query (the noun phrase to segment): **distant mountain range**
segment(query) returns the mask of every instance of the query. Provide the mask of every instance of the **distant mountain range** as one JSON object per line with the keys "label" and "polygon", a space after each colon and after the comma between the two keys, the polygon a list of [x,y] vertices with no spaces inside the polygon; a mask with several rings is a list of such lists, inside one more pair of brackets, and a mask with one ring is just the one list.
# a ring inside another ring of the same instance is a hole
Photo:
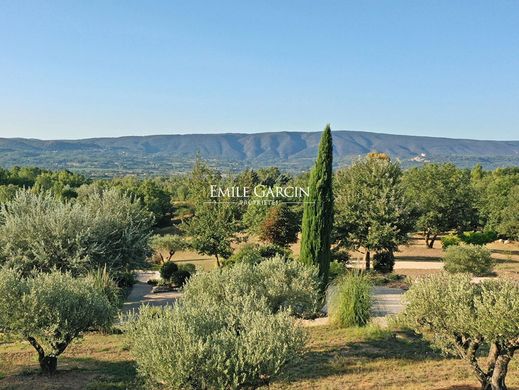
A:
{"label": "distant mountain range", "polygon": [[[131,173],[140,174],[160,174],[185,171],[190,168],[197,153],[214,165],[231,170],[274,165],[293,171],[307,170],[315,159],[320,136],[320,132],[270,132],[250,134],[235,133],[139,136],[130,136],[114,138],[96,138],[77,140],[44,140],[17,138],[0,138],[0,166],[31,165],[55,169],[65,168],[98,176],[108,176]],[[335,166],[347,164],[358,157],[374,151],[386,153],[407,167],[428,162],[452,162],[464,168],[479,163],[488,169],[502,166],[519,165],[519,141],[490,141],[397,135],[355,131],[333,131]]]}

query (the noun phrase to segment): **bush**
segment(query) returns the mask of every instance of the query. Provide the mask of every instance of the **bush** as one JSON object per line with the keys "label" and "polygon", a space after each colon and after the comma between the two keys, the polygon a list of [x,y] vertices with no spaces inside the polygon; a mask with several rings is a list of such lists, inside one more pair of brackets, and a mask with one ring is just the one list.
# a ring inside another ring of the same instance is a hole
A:
{"label": "bush", "polygon": [[442,247],[444,250],[451,246],[458,246],[461,241],[461,239],[456,235],[451,234],[441,238]]}
{"label": "bush", "polygon": [[179,269],[171,275],[170,279],[169,279],[172,283],[174,285],[180,288],[184,286],[187,281],[190,277],[191,276],[190,272],[187,271],[183,269]]}
{"label": "bush", "polygon": [[21,336],[26,340],[36,349],[40,366],[42,371],[51,374],[57,369],[57,357],[66,349],[69,344],[83,332],[92,328],[106,328],[111,324],[116,311],[116,299],[117,293],[113,289],[113,282],[108,282],[98,275],[91,275],[76,279],[69,274],[57,272],[46,273],[40,273],[28,278],[22,278],[16,271],[4,268],[0,272],[0,331]]}
{"label": "bush", "polygon": [[491,257],[491,253],[488,249],[475,245],[465,245],[461,246],[453,246],[448,248],[445,253],[443,260],[445,264],[445,270],[450,273],[470,273],[476,276],[481,276],[491,273],[494,266],[494,261]]}
{"label": "bush", "polygon": [[[441,273],[421,278],[414,283],[405,295],[406,307],[404,312],[399,316],[400,324],[407,326],[431,339],[434,344],[445,352],[456,355],[466,360],[474,370],[480,381],[481,389],[506,389],[505,380],[508,364],[512,356],[510,352],[519,347],[519,285],[513,281],[500,279],[473,284],[469,274],[455,274]],[[488,350],[488,369],[479,366],[478,351]]]}
{"label": "bush", "polygon": [[330,281],[332,281],[339,277],[343,275],[347,272],[346,264],[342,262],[337,261],[333,261],[330,263],[329,276]]}
{"label": "bush", "polygon": [[92,194],[85,198],[63,202],[49,193],[35,194],[27,190],[20,190],[13,199],[0,208],[0,265],[5,264],[27,275],[33,270],[48,272],[54,269],[71,272],[75,275],[81,275],[93,270],[106,266],[112,276],[117,279],[118,274],[141,265],[150,253],[148,241],[153,221],[151,214],[130,198],[115,190]]}
{"label": "bush", "polygon": [[176,263],[169,261],[168,261],[161,266],[160,271],[160,275],[162,279],[166,280],[170,280],[173,274],[177,272],[179,268],[178,267]]}
{"label": "bush", "polygon": [[497,233],[492,231],[488,231],[482,232],[477,231],[475,232],[464,232],[460,238],[464,243],[476,245],[485,245],[494,241],[497,239]]}
{"label": "bush", "polygon": [[266,260],[256,265],[242,264],[237,264],[233,267],[228,267],[198,274],[191,278],[184,288],[184,299],[189,302],[204,301],[212,301],[214,305],[228,296],[234,295],[239,296],[249,294],[253,292],[257,295],[265,298],[270,308],[274,313],[284,309],[290,309],[294,315],[301,317],[311,317],[319,310],[320,298],[318,283],[317,269],[295,261],[278,258]]}
{"label": "bush", "polygon": [[196,273],[196,267],[194,264],[190,263],[186,263],[178,265],[179,270],[185,271],[187,272],[191,275]]}
{"label": "bush", "polygon": [[184,264],[179,266],[173,262],[167,261],[169,262],[164,263],[160,270],[160,274],[162,279],[166,282],[170,282],[174,285],[178,287],[183,287],[186,282],[190,277],[190,276],[196,272],[196,267],[192,264]]}
{"label": "bush", "polygon": [[394,255],[392,251],[383,251],[381,252],[377,252],[374,256],[374,270],[384,273],[388,273],[392,272],[395,264],[395,259]]}
{"label": "bush", "polygon": [[331,323],[339,327],[363,326],[367,324],[369,320],[372,303],[372,284],[368,275],[362,272],[353,271],[347,273],[342,277],[333,285],[328,310]]}
{"label": "bush", "polygon": [[290,252],[288,249],[272,244],[263,245],[253,244],[246,244],[225,261],[224,265],[230,265],[238,263],[244,263],[253,265],[261,262],[265,260],[276,256],[288,258],[290,257]]}
{"label": "bush", "polygon": [[200,299],[194,304],[182,300],[172,308],[142,308],[139,317],[131,321],[128,332],[131,350],[137,362],[139,373],[147,380],[149,388],[194,389],[223,389],[254,388],[268,384],[271,378],[278,374],[287,361],[293,362],[300,354],[304,345],[305,337],[303,330],[295,324],[286,311],[272,314],[265,300],[255,295],[230,295],[216,304],[211,300]]}

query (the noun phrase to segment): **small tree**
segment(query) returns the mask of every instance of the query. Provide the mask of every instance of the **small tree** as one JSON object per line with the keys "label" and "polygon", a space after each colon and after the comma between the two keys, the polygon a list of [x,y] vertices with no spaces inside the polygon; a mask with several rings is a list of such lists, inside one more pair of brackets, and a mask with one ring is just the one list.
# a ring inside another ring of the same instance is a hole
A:
{"label": "small tree", "polygon": [[[471,283],[471,277],[467,274],[453,274],[441,273],[419,279],[405,295],[407,306],[400,318],[403,324],[431,338],[434,344],[447,353],[458,355],[469,363],[483,390],[506,390],[505,380],[509,363],[519,345],[519,285],[511,281],[501,279],[483,282],[479,285]],[[483,368],[477,358],[477,352],[485,346],[489,347],[487,367]]]}
{"label": "small tree", "polygon": [[269,209],[267,214],[260,227],[259,236],[260,239],[269,243],[285,247],[292,243],[296,242],[299,229],[299,225],[297,219],[297,214],[292,211],[286,204],[282,203]]}
{"label": "small tree", "polygon": [[77,279],[68,274],[57,272],[36,274],[34,277],[22,278],[16,271],[3,268],[0,272],[0,331],[20,336],[29,342],[37,352],[41,371],[52,375],[57,370],[57,358],[67,347],[72,341],[80,336],[82,332],[92,328],[105,328],[110,325],[116,312],[116,307],[109,297],[114,297],[113,293],[109,294],[104,290],[110,286],[93,276],[89,276]]}
{"label": "small tree", "polygon": [[413,221],[408,201],[405,196],[401,182],[402,172],[398,163],[390,160],[388,156],[381,154],[371,154],[355,162],[349,167],[338,172],[336,176],[335,201],[335,225],[336,237],[339,247],[356,249],[363,248],[365,252],[365,259],[366,269],[371,268],[371,252],[382,252],[377,259],[386,261],[382,270],[391,271],[393,264],[391,260],[398,245],[407,242],[408,234],[413,229]]}
{"label": "small tree", "polygon": [[427,164],[420,168],[414,168],[407,171],[402,179],[406,190],[406,195],[418,214],[417,226],[423,233],[427,247],[432,248],[437,237],[441,233],[454,229],[459,233],[474,226],[477,218],[475,206],[475,193],[470,180],[470,172],[459,169],[453,164]]}
{"label": "small tree", "polygon": [[[172,235],[168,234],[166,235],[156,235],[151,238],[150,243],[151,247],[156,254],[160,255],[161,263],[170,262],[174,254],[178,251],[185,249],[187,245],[183,238],[177,235]],[[163,252],[167,252],[167,257],[163,256]]]}
{"label": "small tree", "polygon": [[213,256],[215,256],[218,267],[221,266],[220,258],[227,259],[232,253],[231,243],[234,238],[234,234],[236,229],[231,210],[216,203],[212,204],[205,204],[198,209],[196,214],[188,224],[186,229],[187,235],[191,237],[190,246],[195,249],[198,253]]}

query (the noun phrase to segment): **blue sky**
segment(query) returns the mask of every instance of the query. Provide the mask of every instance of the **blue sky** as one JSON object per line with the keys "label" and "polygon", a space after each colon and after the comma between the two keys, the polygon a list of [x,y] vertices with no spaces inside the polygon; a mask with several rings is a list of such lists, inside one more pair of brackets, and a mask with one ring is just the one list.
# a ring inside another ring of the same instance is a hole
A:
{"label": "blue sky", "polygon": [[303,0],[133,1],[129,0],[45,1],[1,0],[0,5],[0,137],[71,138],[152,134],[321,130],[328,121],[334,128],[405,134],[485,139],[519,139],[519,1],[478,1],[474,0],[408,1],[389,0],[329,1]]}

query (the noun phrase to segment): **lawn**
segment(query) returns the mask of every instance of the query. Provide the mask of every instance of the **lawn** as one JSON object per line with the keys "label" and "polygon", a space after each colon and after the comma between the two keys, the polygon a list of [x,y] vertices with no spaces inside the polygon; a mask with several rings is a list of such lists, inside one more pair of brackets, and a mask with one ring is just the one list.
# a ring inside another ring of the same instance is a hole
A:
{"label": "lawn", "polygon": [[[433,389],[477,389],[477,383],[465,363],[457,359],[447,359],[431,349],[429,344],[414,335],[399,331],[383,331],[372,326],[362,329],[338,329],[328,326],[308,327],[309,334],[308,349],[302,361],[292,363],[281,377],[271,384],[272,389]],[[97,334],[87,334],[82,341],[73,344],[59,360],[59,373],[52,379],[38,375],[36,355],[28,343],[8,343],[0,346],[0,379],[0,388],[5,389],[137,389],[141,388],[137,379],[135,365],[125,342],[124,335],[105,335]],[[511,364],[508,380],[511,389],[519,389],[519,365],[516,358]]]}

